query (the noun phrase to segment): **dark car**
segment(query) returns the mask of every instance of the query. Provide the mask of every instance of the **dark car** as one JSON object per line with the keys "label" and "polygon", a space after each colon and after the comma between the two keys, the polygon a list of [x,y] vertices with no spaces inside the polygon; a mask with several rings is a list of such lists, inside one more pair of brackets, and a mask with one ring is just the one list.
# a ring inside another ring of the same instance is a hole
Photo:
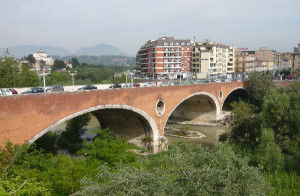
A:
{"label": "dark car", "polygon": [[52,85],[54,86],[51,86],[45,90],[48,92],[57,92],[64,91],[64,87],[60,85]]}
{"label": "dark car", "polygon": [[118,84],[114,84],[109,87],[110,88],[122,88],[121,84],[117,83]]}
{"label": "dark car", "polygon": [[26,91],[21,93],[21,94],[25,94],[38,93],[44,93],[44,88],[36,87],[32,88],[30,88],[30,89]]}
{"label": "dark car", "polygon": [[85,85],[87,86],[82,86],[84,87],[77,89],[80,90],[90,90],[97,89],[97,87],[92,85]]}

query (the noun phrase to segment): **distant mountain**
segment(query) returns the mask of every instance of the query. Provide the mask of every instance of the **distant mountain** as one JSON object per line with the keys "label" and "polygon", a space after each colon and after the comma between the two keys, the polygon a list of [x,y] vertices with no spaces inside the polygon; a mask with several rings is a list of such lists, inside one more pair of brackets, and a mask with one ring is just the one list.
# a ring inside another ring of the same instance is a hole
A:
{"label": "distant mountain", "polygon": [[104,44],[100,44],[93,47],[86,47],[80,48],[76,53],[75,51],[75,55],[93,55],[97,56],[102,55],[117,55],[128,56],[127,54],[122,51],[118,48],[110,45]]}
{"label": "distant mountain", "polygon": [[[69,51],[61,47],[49,46],[31,45],[20,45],[22,46],[8,47],[8,50],[10,54],[14,55],[15,58],[20,58],[36,52],[41,49],[51,55],[55,55],[62,56],[72,55],[72,52]],[[2,57],[2,55],[7,49],[7,48],[1,48],[0,51]]]}
{"label": "distant mountain", "polygon": [[[110,45],[104,44],[100,44],[93,47],[84,47],[73,53],[61,47],[50,46],[32,45],[23,45],[12,47],[8,47],[10,54],[14,55],[15,58],[20,58],[36,52],[41,49],[46,52],[50,54],[52,56],[58,56],[62,57],[74,55],[89,55],[93,56],[110,55],[117,55],[128,56],[128,55],[116,47]],[[6,48],[0,48],[0,56],[4,55],[2,54],[8,49]]]}

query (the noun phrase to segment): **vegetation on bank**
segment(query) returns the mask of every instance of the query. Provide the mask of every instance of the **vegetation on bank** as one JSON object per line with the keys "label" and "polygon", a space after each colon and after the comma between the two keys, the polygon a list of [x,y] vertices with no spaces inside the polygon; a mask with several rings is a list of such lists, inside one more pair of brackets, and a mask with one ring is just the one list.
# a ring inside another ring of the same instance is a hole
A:
{"label": "vegetation on bank", "polygon": [[295,82],[288,88],[277,89],[272,82],[272,77],[263,73],[253,72],[250,77],[248,92],[250,96],[248,101],[242,101],[233,103],[233,113],[232,111],[233,126],[231,131],[227,136],[226,134],[221,137],[223,142],[227,141],[232,145],[237,153],[250,158],[249,165],[256,167],[261,166],[265,178],[271,185],[274,191],[274,195],[300,195],[300,120],[300,81]]}

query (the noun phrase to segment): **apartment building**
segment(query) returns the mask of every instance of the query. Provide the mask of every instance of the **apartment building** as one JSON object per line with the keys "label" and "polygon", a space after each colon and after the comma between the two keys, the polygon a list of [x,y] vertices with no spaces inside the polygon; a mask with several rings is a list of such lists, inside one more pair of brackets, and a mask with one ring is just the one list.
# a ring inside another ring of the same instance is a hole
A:
{"label": "apartment building", "polygon": [[298,47],[294,47],[294,50],[292,54],[291,52],[291,71],[293,72],[300,68],[300,44],[299,42]]}
{"label": "apartment building", "polygon": [[213,77],[217,77],[224,76],[227,78],[232,78],[235,70],[235,55],[234,57],[235,49],[233,46],[227,46],[219,43],[213,42],[207,40],[203,42],[192,42],[193,49],[192,50],[192,72],[195,78],[205,78],[209,76]]}
{"label": "apartment building", "polygon": [[180,77],[184,78],[188,77],[189,73],[191,69],[191,54],[192,50],[191,41],[187,39],[175,39],[172,37],[162,37],[156,40],[150,40],[145,44],[141,47],[137,54],[136,59],[137,66],[141,67],[141,75],[147,77],[157,78],[166,77],[171,79],[180,78]]}
{"label": "apartment building", "polygon": [[255,54],[257,58],[260,62],[268,63],[269,65],[272,64],[272,68],[270,65],[268,68],[269,71],[273,71],[274,72],[281,69],[282,60],[281,59],[281,54],[278,52],[274,50],[269,50],[265,47],[261,47],[260,50],[256,50],[255,53]]}

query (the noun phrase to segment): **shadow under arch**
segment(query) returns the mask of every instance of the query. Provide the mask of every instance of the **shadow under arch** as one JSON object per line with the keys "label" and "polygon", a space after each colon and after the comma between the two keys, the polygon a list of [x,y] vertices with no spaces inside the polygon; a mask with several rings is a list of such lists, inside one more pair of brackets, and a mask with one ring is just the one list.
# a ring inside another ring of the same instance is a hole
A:
{"label": "shadow under arch", "polygon": [[[145,112],[137,108],[131,106],[125,105],[101,105],[97,106],[91,107],[68,116],[52,124],[40,132],[27,142],[32,143],[42,136],[55,127],[68,120],[86,113],[93,113],[98,120],[101,125],[101,117],[99,117],[99,111],[102,111],[119,112],[119,114],[135,114],[134,117],[137,117],[138,121],[142,127],[143,127],[145,136],[149,136],[152,137],[153,141],[153,145],[154,147],[158,145],[159,133],[158,127],[152,117]],[[102,122],[103,125],[107,122]],[[124,111],[123,113],[121,112]]]}
{"label": "shadow under arch", "polygon": [[205,92],[198,92],[193,94],[192,94],[182,100],[174,107],[172,111],[169,115],[165,124],[164,125],[164,130],[166,125],[171,118],[181,118],[181,120],[185,119],[186,120],[191,120],[199,118],[201,118],[201,114],[213,112],[215,114],[215,118],[217,118],[217,116],[220,112],[220,108],[219,103],[216,97],[215,98],[212,94]]}
{"label": "shadow under arch", "polygon": [[232,110],[232,108],[230,104],[234,102],[235,101],[244,100],[244,101],[248,99],[249,97],[247,90],[243,87],[237,87],[230,91],[224,99],[222,106],[222,111],[228,110]]}

